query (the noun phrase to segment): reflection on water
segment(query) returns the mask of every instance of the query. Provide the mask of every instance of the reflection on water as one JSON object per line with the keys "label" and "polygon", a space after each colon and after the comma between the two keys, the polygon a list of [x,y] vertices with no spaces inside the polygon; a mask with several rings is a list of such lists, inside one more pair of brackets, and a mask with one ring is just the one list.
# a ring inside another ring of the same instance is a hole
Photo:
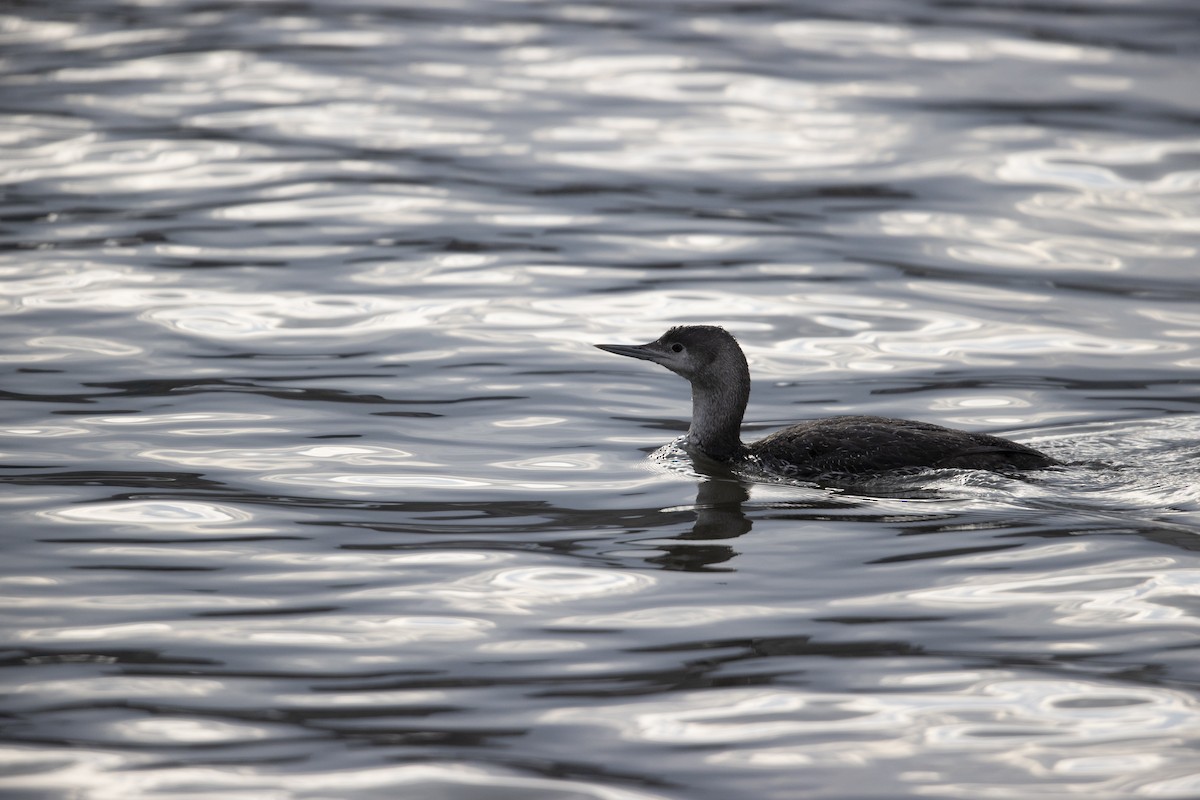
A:
{"label": "reflection on water", "polygon": [[134,523],[149,527],[168,526],[173,530],[202,530],[203,526],[250,520],[250,515],[237,509],[210,504],[183,502],[124,501],[119,503],[101,504],[93,503],[83,507],[69,508],[46,513],[61,520],[97,523]]}
{"label": "reflection on water", "polygon": [[[1194,8],[1183,0],[1087,7],[862,2],[836,11],[815,3],[593,5],[510,3],[102,4],[66,1],[1,11],[0,284],[5,532],[2,787],[24,795],[117,798],[182,795],[700,800],[732,798],[1071,795],[1197,797],[1197,703],[1197,354],[1200,148],[1195,135]],[[669,374],[633,373],[594,354],[591,341],[642,341],[683,322],[725,324],[742,339],[755,377],[746,438],[802,418],[848,412],[910,417],[1017,437],[1070,464],[1026,480],[954,471],[824,486],[735,475],[664,447],[687,427],[687,389]]]}

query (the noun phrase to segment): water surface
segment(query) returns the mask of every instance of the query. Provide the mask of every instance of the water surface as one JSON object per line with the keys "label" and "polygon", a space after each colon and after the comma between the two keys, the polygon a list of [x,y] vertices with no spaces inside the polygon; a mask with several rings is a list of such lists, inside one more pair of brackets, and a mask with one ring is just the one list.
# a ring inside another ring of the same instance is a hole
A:
{"label": "water surface", "polygon": [[[0,306],[3,310],[4,600],[0,787],[20,797],[575,798],[618,800],[1067,796],[1189,798],[1200,795],[1199,559],[1200,151],[1195,9],[1184,0],[1047,3],[700,3],[66,2],[0,15]],[[687,428],[688,387],[666,371],[594,350],[591,342],[645,342],[677,323],[724,324],[741,338],[755,376],[747,438],[799,419],[851,412],[910,417],[1019,438],[1070,464],[1023,479],[954,471],[838,486],[748,480],[653,452]]]}

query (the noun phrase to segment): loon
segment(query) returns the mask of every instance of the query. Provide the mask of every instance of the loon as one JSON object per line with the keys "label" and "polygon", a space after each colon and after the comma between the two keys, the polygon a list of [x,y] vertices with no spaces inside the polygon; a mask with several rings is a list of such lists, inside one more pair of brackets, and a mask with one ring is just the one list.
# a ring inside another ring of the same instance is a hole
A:
{"label": "loon", "polygon": [[1007,471],[1045,468],[1062,463],[1026,445],[991,435],[962,431],[918,421],[872,416],[839,416],[798,423],[747,445],[740,440],[740,429],[750,393],[750,376],[746,358],[735,338],[720,326],[697,325],[673,327],[655,341],[642,345],[596,344],[603,351],[657,363],[691,382],[693,413],[685,441],[688,446],[719,462],[753,462],[771,471],[799,477],[839,474],[864,474],[916,468],[950,468]]}

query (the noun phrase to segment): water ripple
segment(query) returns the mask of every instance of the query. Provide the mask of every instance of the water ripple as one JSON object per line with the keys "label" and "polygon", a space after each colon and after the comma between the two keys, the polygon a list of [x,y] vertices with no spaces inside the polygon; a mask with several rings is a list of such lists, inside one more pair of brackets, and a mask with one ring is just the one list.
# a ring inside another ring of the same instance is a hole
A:
{"label": "water ripple", "polygon": [[[116,15],[81,0],[9,4],[0,16],[0,132],[3,457],[3,676],[10,691],[0,754],[6,788],[31,796],[440,797],[629,800],[1060,795],[1197,797],[1196,635],[1200,529],[1198,195],[1194,19],[1188,0],[1073,6],[864,1],[828,11],[788,4],[355,3],[123,3]],[[688,427],[688,386],[660,369],[597,352],[591,343],[647,341],[679,323],[725,324],[741,338],[755,377],[746,438],[795,420],[849,412],[911,417],[1017,437],[1070,464],[1020,477],[947,471],[820,487],[735,474],[667,445]]]}
{"label": "water ripple", "polygon": [[[966,686],[910,694],[904,691],[873,697],[795,690],[726,689],[685,695],[674,702],[646,701],[617,704],[605,709],[562,709],[546,715],[547,724],[607,728],[630,744],[723,745],[706,759],[714,767],[740,769],[868,767],[927,748],[938,754],[989,752],[1003,768],[997,778],[1012,780],[1004,772],[1022,773],[1036,779],[1049,772],[1060,790],[1082,789],[1070,783],[1075,776],[1095,787],[1095,781],[1154,781],[1163,762],[1160,758],[1102,761],[1099,756],[1086,758],[1087,770],[1077,756],[1080,746],[1122,752],[1116,742],[1137,739],[1169,749],[1178,747],[1170,732],[1197,710],[1185,694],[1168,690],[1105,687],[1082,681],[1056,680],[1018,681],[1001,675],[983,676]],[[994,787],[982,776],[975,782],[960,782],[953,791],[977,796]],[[820,741],[785,741],[820,731]],[[1012,749],[1014,739],[1024,742],[1019,752]],[[910,731],[896,738],[894,730]]]}
{"label": "water ripple", "polygon": [[64,521],[88,524],[105,524],[114,523],[145,528],[168,528],[174,531],[186,531],[191,533],[248,532],[254,529],[241,524],[253,520],[251,513],[229,506],[212,503],[143,500],[114,503],[98,503],[43,512],[44,516]]}

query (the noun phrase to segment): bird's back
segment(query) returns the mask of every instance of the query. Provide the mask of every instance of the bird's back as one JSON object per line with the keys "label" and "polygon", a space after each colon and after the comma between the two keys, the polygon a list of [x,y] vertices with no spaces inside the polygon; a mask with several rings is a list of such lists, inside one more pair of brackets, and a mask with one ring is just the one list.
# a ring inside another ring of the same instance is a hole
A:
{"label": "bird's back", "polygon": [[1036,469],[1055,465],[1060,462],[1032,448],[995,436],[957,430],[918,421],[870,416],[840,416],[801,423],[778,431],[748,446],[747,452],[769,470],[789,475],[806,476],[840,473],[858,474],[916,467],[1006,470]]}

